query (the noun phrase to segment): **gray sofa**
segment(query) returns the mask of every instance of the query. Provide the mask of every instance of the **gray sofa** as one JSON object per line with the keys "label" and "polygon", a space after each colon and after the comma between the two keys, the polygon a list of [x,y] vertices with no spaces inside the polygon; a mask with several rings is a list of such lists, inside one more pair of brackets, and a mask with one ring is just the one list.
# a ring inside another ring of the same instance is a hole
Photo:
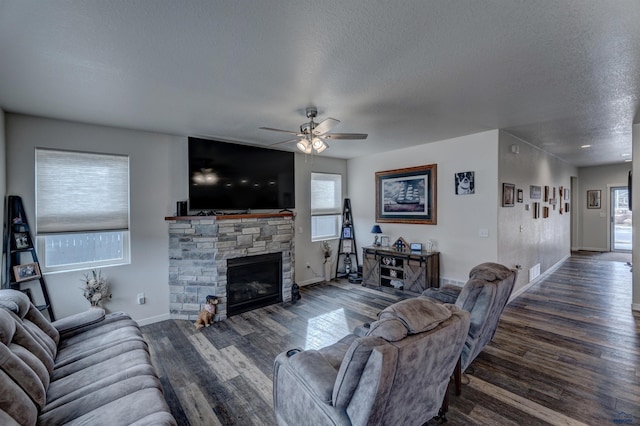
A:
{"label": "gray sofa", "polygon": [[438,415],[444,399],[450,377],[459,358],[469,327],[469,314],[453,305],[441,305],[427,299],[413,298],[393,304],[380,313],[378,321],[371,324],[365,336],[349,335],[332,345],[318,350],[290,351],[278,355],[274,363],[273,394],[275,414],[279,425],[419,425]]}
{"label": "gray sofa", "polygon": [[24,293],[13,290],[0,290],[0,425],[58,425],[62,424],[111,425],[176,425],[164,399],[161,386],[151,362],[147,346],[136,322],[123,313],[105,315],[104,310],[97,308],[51,323],[32,304]]}

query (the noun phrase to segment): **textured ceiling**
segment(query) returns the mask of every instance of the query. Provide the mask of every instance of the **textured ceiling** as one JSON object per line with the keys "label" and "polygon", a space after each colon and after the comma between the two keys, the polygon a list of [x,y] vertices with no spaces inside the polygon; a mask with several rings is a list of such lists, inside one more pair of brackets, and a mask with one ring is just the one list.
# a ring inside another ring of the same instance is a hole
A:
{"label": "textured ceiling", "polygon": [[[257,129],[261,126],[295,130],[305,121],[304,107],[318,106],[320,120],[330,116],[343,121],[333,131],[369,133],[367,141],[329,141],[331,147],[323,155],[346,158],[501,128],[577,166],[623,162],[622,154],[631,153],[631,129],[640,99],[640,1],[537,0],[347,1],[340,0],[186,1],[165,0],[129,1],[78,1],[0,0],[0,105],[5,111],[182,135],[208,136],[265,146],[286,139],[287,135]],[[294,150],[293,143],[282,147]]]}

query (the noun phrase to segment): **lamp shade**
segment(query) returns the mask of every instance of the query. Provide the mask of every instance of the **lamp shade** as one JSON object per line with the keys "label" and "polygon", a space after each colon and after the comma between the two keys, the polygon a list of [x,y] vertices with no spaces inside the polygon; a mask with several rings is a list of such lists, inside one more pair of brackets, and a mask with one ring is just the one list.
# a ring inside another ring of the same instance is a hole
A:
{"label": "lamp shade", "polygon": [[381,234],[382,232],[381,227],[378,225],[374,225],[371,230],[371,233],[377,234]]}
{"label": "lamp shade", "polygon": [[311,153],[312,151],[312,147],[310,143],[305,139],[301,139],[297,144],[297,148],[301,151],[307,154]]}

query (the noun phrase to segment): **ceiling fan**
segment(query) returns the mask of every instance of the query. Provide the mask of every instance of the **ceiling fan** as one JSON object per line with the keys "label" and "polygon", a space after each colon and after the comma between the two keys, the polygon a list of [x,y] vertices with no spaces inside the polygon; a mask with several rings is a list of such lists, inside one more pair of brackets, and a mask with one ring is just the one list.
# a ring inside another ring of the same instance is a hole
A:
{"label": "ceiling fan", "polygon": [[323,152],[328,146],[326,139],[337,139],[362,140],[367,138],[368,134],[352,133],[327,133],[341,122],[333,118],[328,118],[318,123],[314,121],[317,115],[317,108],[309,106],[306,110],[306,116],[310,121],[301,125],[299,132],[278,129],[266,127],[260,127],[260,129],[293,134],[296,138],[278,142],[271,145],[277,145],[292,142],[297,142],[297,148],[301,151],[307,154]]}

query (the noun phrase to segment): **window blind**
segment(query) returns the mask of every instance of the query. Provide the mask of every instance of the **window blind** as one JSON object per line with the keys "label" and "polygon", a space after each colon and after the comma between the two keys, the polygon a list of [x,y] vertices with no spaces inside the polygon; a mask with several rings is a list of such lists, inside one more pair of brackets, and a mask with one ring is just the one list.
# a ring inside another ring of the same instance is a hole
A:
{"label": "window blind", "polygon": [[36,227],[38,235],[58,233],[115,230],[129,230],[129,160],[128,156],[53,150],[36,148]]}
{"label": "window blind", "polygon": [[311,176],[311,215],[325,215],[338,214],[341,212],[342,190],[342,176],[338,174],[312,173]]}

